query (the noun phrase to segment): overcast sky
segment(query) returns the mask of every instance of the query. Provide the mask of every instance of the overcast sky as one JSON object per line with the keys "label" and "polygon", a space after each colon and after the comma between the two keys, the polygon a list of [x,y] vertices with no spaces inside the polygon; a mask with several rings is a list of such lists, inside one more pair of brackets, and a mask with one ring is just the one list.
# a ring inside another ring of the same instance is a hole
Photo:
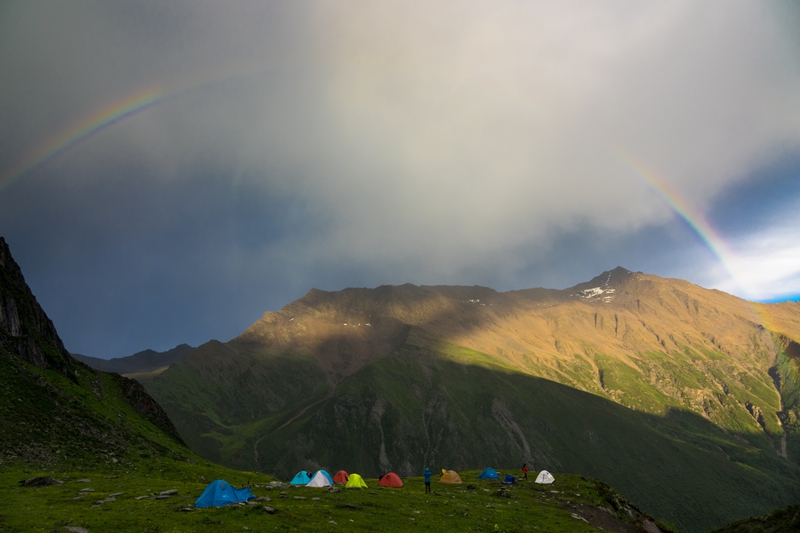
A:
{"label": "overcast sky", "polygon": [[[314,287],[327,290],[400,283],[485,285],[501,290],[539,286],[565,288],[619,265],[763,300],[796,298],[800,291],[800,10],[796,2],[735,1],[383,2],[234,2],[161,0],[149,2],[0,2],[0,229],[31,287],[71,351],[105,358],[235,337],[266,311],[277,310]],[[675,210],[678,204],[709,223],[725,250],[722,260]],[[97,129],[121,104],[144,95],[149,104]],[[665,199],[643,175],[655,175],[675,193]]]}

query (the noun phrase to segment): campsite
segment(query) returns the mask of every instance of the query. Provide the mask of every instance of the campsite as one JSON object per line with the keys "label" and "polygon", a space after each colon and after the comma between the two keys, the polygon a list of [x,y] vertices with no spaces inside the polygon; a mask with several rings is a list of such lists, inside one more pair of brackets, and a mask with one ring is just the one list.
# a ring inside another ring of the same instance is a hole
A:
{"label": "campsite", "polygon": [[[120,469],[97,472],[49,473],[17,470],[0,473],[0,495],[7,504],[1,513],[0,531],[132,531],[142,532],[239,531],[346,531],[434,530],[587,532],[604,530],[623,532],[653,520],[639,513],[608,486],[597,481],[566,474],[556,474],[556,482],[550,486],[527,482],[504,486],[499,479],[479,479],[480,470],[459,472],[462,484],[444,484],[433,478],[433,492],[425,495],[422,477],[404,478],[402,488],[383,487],[375,478],[365,479],[366,489],[345,489],[342,483],[327,489],[293,485],[266,475],[229,470],[212,465],[165,462],[146,475]],[[193,504],[211,482],[218,478],[224,479],[234,488],[249,488],[253,498],[246,503],[196,509]],[[40,487],[20,487],[18,481],[35,476],[51,476],[62,482]],[[663,531],[670,531],[667,525],[657,523]]]}

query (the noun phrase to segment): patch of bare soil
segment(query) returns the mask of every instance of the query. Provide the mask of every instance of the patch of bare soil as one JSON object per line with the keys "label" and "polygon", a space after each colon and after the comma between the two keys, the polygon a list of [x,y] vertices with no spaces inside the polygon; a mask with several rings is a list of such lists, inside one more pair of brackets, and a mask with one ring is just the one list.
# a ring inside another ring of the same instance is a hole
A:
{"label": "patch of bare soil", "polygon": [[576,503],[564,505],[564,508],[572,513],[574,518],[583,520],[592,526],[613,533],[662,533],[662,530],[652,521],[645,519],[633,524],[621,521],[614,513],[611,509],[601,506],[594,506]]}

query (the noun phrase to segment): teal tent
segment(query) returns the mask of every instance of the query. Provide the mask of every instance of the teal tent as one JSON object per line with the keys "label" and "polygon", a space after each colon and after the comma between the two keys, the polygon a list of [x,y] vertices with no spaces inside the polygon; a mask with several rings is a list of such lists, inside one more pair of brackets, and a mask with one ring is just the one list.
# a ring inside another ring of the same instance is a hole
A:
{"label": "teal tent", "polygon": [[216,507],[228,505],[234,503],[247,501],[251,494],[251,488],[246,488],[236,489],[226,482],[222,480],[216,480],[209,484],[201,495],[196,501],[194,506],[198,508]]}
{"label": "teal tent", "polygon": [[306,471],[299,471],[290,482],[291,485],[305,485],[309,483],[311,479]]}
{"label": "teal tent", "polygon": [[480,479],[499,479],[499,475],[493,468],[489,467],[484,470],[478,477]]}

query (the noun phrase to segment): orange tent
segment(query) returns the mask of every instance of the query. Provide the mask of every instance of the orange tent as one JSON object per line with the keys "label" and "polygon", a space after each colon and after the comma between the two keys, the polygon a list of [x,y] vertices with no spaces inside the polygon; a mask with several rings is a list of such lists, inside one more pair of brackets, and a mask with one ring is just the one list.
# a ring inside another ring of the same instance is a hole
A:
{"label": "orange tent", "polygon": [[442,483],[455,484],[461,484],[462,481],[458,473],[452,470],[446,470],[442,469],[443,474],[439,481]]}
{"label": "orange tent", "polygon": [[393,472],[390,472],[382,476],[378,484],[387,487],[399,488],[403,486],[403,483],[398,475]]}
{"label": "orange tent", "polygon": [[344,484],[348,482],[349,476],[347,472],[343,470],[339,470],[333,477],[334,484],[335,483],[339,483]]}

